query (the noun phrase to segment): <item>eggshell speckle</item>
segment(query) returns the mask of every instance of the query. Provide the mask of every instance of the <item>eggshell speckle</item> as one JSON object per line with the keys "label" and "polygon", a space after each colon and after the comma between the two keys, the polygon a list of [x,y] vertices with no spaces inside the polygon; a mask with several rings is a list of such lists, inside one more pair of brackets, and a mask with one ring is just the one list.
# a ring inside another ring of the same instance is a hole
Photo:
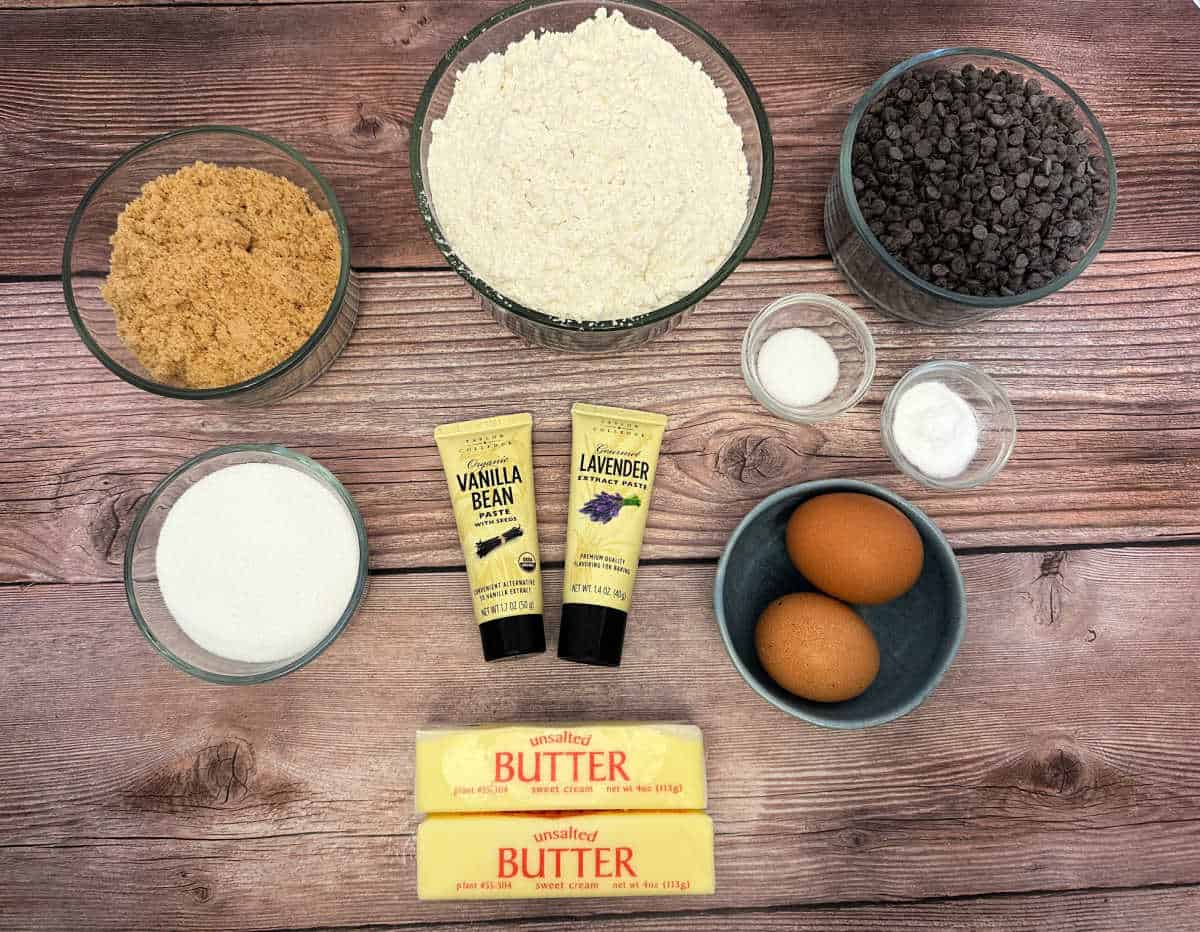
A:
{"label": "eggshell speckle", "polygon": [[755,631],[755,646],[760,661],[773,680],[789,692],[811,701],[836,702],[851,699],[865,691],[878,674],[880,660],[879,648],[873,632],[853,609],[843,603],[818,593],[796,593],[774,600],[761,615]]}

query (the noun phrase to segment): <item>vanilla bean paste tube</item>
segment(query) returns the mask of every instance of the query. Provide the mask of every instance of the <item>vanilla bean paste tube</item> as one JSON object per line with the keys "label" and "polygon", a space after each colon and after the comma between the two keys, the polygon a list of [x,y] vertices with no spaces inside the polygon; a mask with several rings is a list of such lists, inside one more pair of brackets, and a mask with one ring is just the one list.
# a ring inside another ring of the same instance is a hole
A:
{"label": "vanilla bean paste tube", "polygon": [[572,407],[573,434],[562,615],[558,647],[559,658],[592,665],[619,666],[627,621],[661,444],[668,418],[660,414],[578,403]]}
{"label": "vanilla bean paste tube", "polygon": [[440,426],[433,432],[441,455],[462,547],[485,659],[489,661],[545,651],[541,570],[538,540],[532,456],[532,417],[528,414],[514,414]]}

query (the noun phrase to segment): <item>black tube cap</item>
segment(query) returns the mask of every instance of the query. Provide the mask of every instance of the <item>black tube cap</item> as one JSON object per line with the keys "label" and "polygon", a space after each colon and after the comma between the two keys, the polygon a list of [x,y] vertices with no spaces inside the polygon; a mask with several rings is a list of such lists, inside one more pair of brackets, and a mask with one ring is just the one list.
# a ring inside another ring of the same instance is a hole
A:
{"label": "black tube cap", "polygon": [[565,660],[599,666],[618,667],[621,660],[627,613],[605,606],[574,603],[563,604],[558,644],[558,657]]}
{"label": "black tube cap", "polygon": [[527,614],[488,620],[479,625],[482,647],[485,660],[491,661],[528,654],[545,652],[545,641],[543,619],[541,614]]}

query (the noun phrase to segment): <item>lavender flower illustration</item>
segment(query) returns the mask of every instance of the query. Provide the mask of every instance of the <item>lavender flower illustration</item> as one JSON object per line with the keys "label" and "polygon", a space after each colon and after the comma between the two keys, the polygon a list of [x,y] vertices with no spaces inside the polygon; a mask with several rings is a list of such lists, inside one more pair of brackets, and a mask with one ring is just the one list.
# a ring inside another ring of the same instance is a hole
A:
{"label": "lavender flower illustration", "polygon": [[587,502],[580,511],[594,522],[607,523],[617,516],[623,506],[640,507],[642,503],[639,497],[635,495],[627,498],[617,493],[601,492]]}

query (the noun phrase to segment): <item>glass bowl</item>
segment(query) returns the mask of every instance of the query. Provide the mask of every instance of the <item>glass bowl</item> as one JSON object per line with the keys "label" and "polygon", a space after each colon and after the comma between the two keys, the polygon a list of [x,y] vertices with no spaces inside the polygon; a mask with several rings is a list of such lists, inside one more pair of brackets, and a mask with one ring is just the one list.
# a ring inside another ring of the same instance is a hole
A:
{"label": "glass bowl", "polygon": [[[934,360],[913,368],[898,381],[885,400],[881,416],[881,433],[883,446],[897,467],[908,476],[931,488],[941,490],[959,490],[981,486],[996,476],[1008,461],[1016,444],[1017,426],[1016,414],[1004,388],[976,366],[961,362]],[[896,439],[894,422],[898,401],[906,391],[916,385],[927,382],[940,382],[963,398],[974,412],[979,429],[978,448],[964,471],[949,479],[929,476],[907,459],[900,450]]]}
{"label": "glass bowl", "polygon": [[[224,684],[253,684],[271,680],[300,668],[322,653],[342,633],[367,591],[368,545],[363,519],[351,496],[330,472],[310,458],[279,445],[261,444],[240,444],[212,449],[185,462],[158,484],[140,508],[130,532],[125,551],[124,574],[126,597],[136,624],[154,648],[179,669],[207,681]],[[167,608],[157,581],[156,554],[159,536],[168,512],[181,495],[203,478],[223,468],[244,463],[267,463],[291,468],[312,477],[342,500],[355,526],[359,545],[358,576],[349,603],[329,631],[312,648],[282,662],[254,663],[224,658],[201,647],[180,627]]]}
{"label": "glass bowl", "polygon": [[[62,282],[66,304],[75,328],[90,351],[114,374],[140,389],[165,397],[255,405],[275,402],[309,384],[328,368],[347,342],[357,317],[359,296],[357,282],[350,267],[350,244],[346,224],[332,188],[310,163],[295,150],[268,136],[231,126],[195,126],[160,135],[137,146],[108,167],[86,192],[70,223],[63,251]],[[99,291],[110,270],[111,240],[120,213],[147,182],[199,160],[225,165],[256,168],[290,180],[306,191],[320,209],[331,212],[341,247],[341,270],[329,309],[312,335],[297,351],[276,366],[245,381],[217,388],[189,389],[157,381],[144,368],[118,335],[113,311]]]}
{"label": "glass bowl", "polygon": [[[647,342],[674,328],[733,271],[746,255],[761,228],[770,199],[773,175],[773,146],[766,113],[751,82],[731,53],[705,30],[673,10],[649,0],[619,0],[605,3],[594,0],[525,0],[490,17],[454,43],[431,74],[416,109],[410,143],[410,168],[419,208],[433,241],[448,263],[475,291],[484,307],[499,322],[530,343],[562,351],[585,352],[617,351]],[[454,252],[441,227],[426,183],[431,124],[445,114],[454,90],[456,76],[464,67],[505,49],[532,31],[570,31],[602,7],[621,13],[632,26],[653,29],[689,59],[697,61],[726,96],[729,113],[741,129],[751,183],[746,217],[733,251],[703,284],[670,305],[623,320],[592,322],[566,321],[524,306],[497,291],[468,268]]]}
{"label": "glass bowl", "polygon": [[[1116,213],[1117,179],[1115,160],[1101,125],[1084,102],[1067,84],[1046,70],[1025,59],[999,51],[981,48],[959,47],[928,51],[898,64],[876,81],[854,107],[842,138],[838,166],[826,194],[824,225],[827,245],[836,265],[854,288],[879,309],[893,316],[927,325],[949,327],[991,316],[1007,309],[1034,302],[1066,286],[1079,276],[1100,251],[1111,229]],[[1073,102],[1093,152],[1102,162],[1108,185],[1103,221],[1082,255],[1067,271],[1037,288],[1013,296],[983,297],[945,290],[916,276],[888,253],[870,229],[861,212],[853,189],[852,150],[859,123],[869,106],[894,82],[903,79],[910,71],[925,69],[957,69],[970,62],[981,68],[1005,69],[1026,79],[1036,79],[1054,95]]]}
{"label": "glass bowl", "polygon": [[[858,403],[869,388],[875,372],[875,347],[870,331],[859,315],[844,303],[824,295],[802,293],[782,297],[760,311],[746,330],[742,345],[741,360],[743,376],[752,395],[766,408],[780,418],[797,423],[811,423],[830,419],[848,410]],[[772,396],[761,381],[758,368],[758,357],[763,345],[774,333],[791,328],[803,328],[814,331],[830,343],[838,360],[838,381],[831,394],[820,402],[807,406],[794,406]]]}

